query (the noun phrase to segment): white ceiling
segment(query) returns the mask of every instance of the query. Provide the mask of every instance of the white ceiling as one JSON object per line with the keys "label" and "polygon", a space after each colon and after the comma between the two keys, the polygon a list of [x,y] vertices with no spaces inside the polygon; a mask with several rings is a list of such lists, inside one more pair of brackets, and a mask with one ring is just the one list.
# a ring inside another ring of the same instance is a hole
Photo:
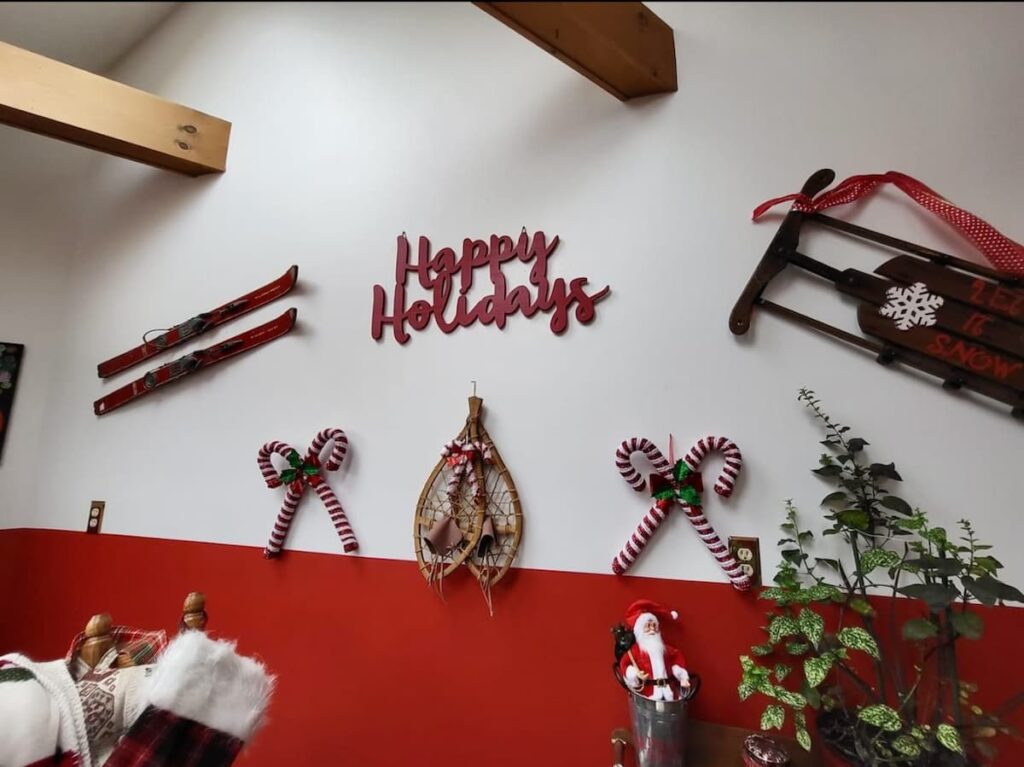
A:
{"label": "white ceiling", "polygon": [[104,72],[163,21],[178,6],[177,2],[0,2],[0,40],[94,72]]}

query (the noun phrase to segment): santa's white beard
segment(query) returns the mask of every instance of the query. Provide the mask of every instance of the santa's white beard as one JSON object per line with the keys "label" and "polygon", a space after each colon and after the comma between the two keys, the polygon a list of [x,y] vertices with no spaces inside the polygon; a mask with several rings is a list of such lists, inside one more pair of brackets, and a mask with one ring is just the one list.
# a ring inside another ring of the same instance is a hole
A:
{"label": "santa's white beard", "polygon": [[665,664],[665,646],[662,638],[660,634],[647,635],[642,633],[637,639],[637,644],[641,651],[648,656],[650,661],[653,677],[657,679],[664,679],[668,676]]}

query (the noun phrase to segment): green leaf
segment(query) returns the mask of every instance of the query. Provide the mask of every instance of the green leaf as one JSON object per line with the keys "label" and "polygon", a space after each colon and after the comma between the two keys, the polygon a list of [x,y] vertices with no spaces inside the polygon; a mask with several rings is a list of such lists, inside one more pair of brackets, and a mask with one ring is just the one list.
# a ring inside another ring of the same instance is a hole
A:
{"label": "green leaf", "polygon": [[829,507],[836,505],[845,505],[850,501],[848,494],[843,491],[834,491],[824,497],[820,503],[820,506]]}
{"label": "green leaf", "polygon": [[863,616],[871,616],[875,614],[875,611],[868,601],[860,597],[854,597],[849,604],[850,608],[855,612]]}
{"label": "green leaf", "polygon": [[870,444],[861,438],[854,437],[847,440],[847,447],[850,453],[854,453],[862,451],[865,446]]}
{"label": "green leaf", "polygon": [[878,646],[874,638],[864,629],[857,627],[848,627],[841,630],[837,636],[838,641],[845,647],[862,651],[874,658],[880,658]]}
{"label": "green leaf", "polygon": [[907,621],[902,628],[902,634],[904,638],[912,641],[923,640],[937,635],[938,631],[937,626],[930,620],[923,618],[914,618]]}
{"label": "green leaf", "polygon": [[777,663],[774,668],[774,673],[776,678],[779,682],[783,681],[788,674],[792,671],[792,667],[783,663]]}
{"label": "green leaf", "polygon": [[818,689],[812,688],[807,684],[806,679],[801,688],[801,693],[805,698],[810,706],[816,710],[820,710],[822,703],[822,696]]}
{"label": "green leaf", "polygon": [[755,691],[754,685],[746,681],[744,681],[739,684],[737,690],[740,701],[745,701],[753,695]]}
{"label": "green leaf", "polygon": [[864,531],[868,530],[870,522],[870,518],[867,512],[859,509],[849,509],[839,512],[836,516],[837,521],[847,527],[851,527],[857,530]]}
{"label": "green leaf", "polygon": [[803,608],[798,617],[799,625],[799,629],[810,641],[815,648],[820,644],[824,631],[824,618],[808,608]]}
{"label": "green leaf", "polygon": [[[974,560],[974,564],[990,574],[993,574],[1004,566],[1002,563],[993,557],[989,556],[977,556]],[[976,550],[982,547],[975,547]]]}
{"label": "green leaf", "polygon": [[911,507],[907,502],[900,498],[892,495],[888,495],[881,499],[880,503],[884,507],[906,516],[910,516],[913,512]]}
{"label": "green leaf", "polygon": [[962,569],[961,563],[955,559],[948,557],[937,557],[929,555],[922,555],[917,558],[905,560],[904,565],[915,572],[919,571],[923,571],[933,575],[950,577],[959,574]]}
{"label": "green leaf", "polygon": [[780,686],[775,686],[775,697],[780,701],[796,709],[802,709],[807,706],[807,701],[801,694],[790,691]]}
{"label": "green leaf", "polygon": [[897,481],[902,481],[902,478],[896,470],[894,463],[886,464],[873,463],[869,467],[869,474],[873,477],[878,477],[891,479]]}
{"label": "green leaf", "polygon": [[899,588],[898,592],[906,596],[923,601],[933,613],[939,612],[957,598],[958,592],[953,588],[934,583],[932,584],[914,584]]}
{"label": "green leaf", "polygon": [[801,747],[806,751],[811,751],[811,739],[807,729],[805,715],[801,712],[797,712],[794,717],[795,721],[795,726],[796,738]]}
{"label": "green leaf", "polygon": [[745,675],[753,671],[756,665],[752,659],[748,656],[739,656],[739,661],[741,665],[741,668]]}
{"label": "green leaf", "polygon": [[799,633],[800,627],[795,620],[787,616],[775,616],[769,625],[768,629],[770,641],[774,644],[779,642],[783,637],[793,635]]}
{"label": "green leaf", "polygon": [[876,704],[861,709],[858,715],[858,718],[868,724],[888,732],[898,732],[902,727],[902,723],[898,713],[889,706],[882,704]]}
{"label": "green leaf", "polygon": [[811,471],[820,476],[828,478],[829,477],[836,477],[842,475],[842,468],[838,465],[825,465]]}
{"label": "green leaf", "polygon": [[768,655],[772,653],[774,649],[771,644],[762,644],[751,647],[751,652],[756,656],[762,657]]}
{"label": "green leaf", "polygon": [[970,577],[966,576],[961,579],[968,592],[973,596],[982,604],[988,606],[994,606],[998,600],[998,589],[986,583],[983,583]]}
{"label": "green leaf", "polygon": [[981,638],[983,630],[983,622],[981,617],[974,613],[963,611],[953,613],[951,620],[953,626],[958,634],[968,639],[977,640]]}
{"label": "green leaf", "polygon": [[816,558],[816,564],[826,566],[838,572],[839,570],[839,562],[837,559],[825,558]]}
{"label": "green leaf", "polygon": [[990,575],[985,575],[978,579],[978,582],[994,590],[1000,600],[1007,601],[1024,602],[1024,593],[1014,587],[1007,584],[1003,583]]}
{"label": "green leaf", "polygon": [[861,571],[865,574],[869,573],[873,570],[880,567],[888,568],[896,565],[900,562],[901,558],[896,552],[890,550],[879,548],[865,550],[860,556],[860,561]]}
{"label": "green leaf", "polygon": [[786,644],[786,652],[791,655],[795,656],[799,656],[804,654],[810,650],[810,645],[804,642],[796,641]]}
{"label": "green leaf", "polygon": [[804,673],[808,683],[811,688],[816,688],[824,681],[832,667],[833,661],[830,656],[825,656],[821,657],[811,657],[804,660]]}
{"label": "green leaf", "polygon": [[761,717],[760,726],[761,730],[766,731],[770,729],[781,729],[784,723],[785,717],[785,710],[781,705],[775,704],[770,704],[765,709]]}
{"label": "green leaf", "polygon": [[950,751],[961,754],[964,752],[959,732],[952,726],[948,724],[939,724],[936,730],[936,738],[940,744]]}
{"label": "green leaf", "polygon": [[895,750],[901,754],[913,758],[919,756],[921,752],[921,748],[913,738],[907,735],[901,735],[893,740],[892,745]]}
{"label": "green leaf", "polygon": [[821,583],[811,587],[805,591],[808,601],[823,601],[832,600],[838,594],[842,593],[838,588],[826,583]]}

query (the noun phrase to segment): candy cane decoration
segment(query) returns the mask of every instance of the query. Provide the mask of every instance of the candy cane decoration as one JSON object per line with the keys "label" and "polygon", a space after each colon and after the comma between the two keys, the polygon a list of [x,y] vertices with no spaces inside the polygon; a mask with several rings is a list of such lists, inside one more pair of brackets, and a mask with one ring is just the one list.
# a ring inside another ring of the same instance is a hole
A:
{"label": "candy cane decoration", "polygon": [[616,465],[623,479],[636,491],[643,491],[648,485],[632,463],[633,455],[641,452],[654,469],[650,482],[654,502],[612,563],[612,571],[620,575],[629,569],[649,542],[675,503],[679,504],[704,544],[714,556],[736,589],[744,591],[751,587],[751,579],[742,570],[712,527],[704,514],[699,495],[703,488],[698,468],[710,452],[721,452],[725,459],[725,464],[713,488],[723,498],[731,495],[742,464],[742,456],[735,443],[723,437],[708,436],[697,441],[680,462],[667,461],[659,449],[647,439],[634,437],[623,442],[616,452]]}
{"label": "candy cane decoration", "polygon": [[[345,457],[348,447],[347,437],[341,429],[327,428],[318,433],[311,444],[304,459],[293,447],[286,443],[275,441],[265,444],[259,451],[257,461],[265,482],[271,488],[287,485],[285,497],[264,553],[267,558],[273,558],[280,554],[289,529],[307,485],[312,487],[326,508],[342,543],[345,553],[358,550],[358,543],[344,511],[334,492],[324,479],[322,470],[334,471],[339,468]],[[290,465],[279,474],[270,461],[273,454],[281,455]],[[329,441],[334,443],[327,460],[321,466],[320,455]]]}
{"label": "candy cane decoration", "polygon": [[464,477],[468,477],[470,484],[472,496],[474,500],[481,494],[477,474],[473,469],[473,464],[475,460],[489,461],[491,457],[490,447],[478,441],[462,440],[452,440],[445,445],[441,453],[452,470],[447,483],[447,490],[449,497],[453,502],[457,495],[459,485]]}

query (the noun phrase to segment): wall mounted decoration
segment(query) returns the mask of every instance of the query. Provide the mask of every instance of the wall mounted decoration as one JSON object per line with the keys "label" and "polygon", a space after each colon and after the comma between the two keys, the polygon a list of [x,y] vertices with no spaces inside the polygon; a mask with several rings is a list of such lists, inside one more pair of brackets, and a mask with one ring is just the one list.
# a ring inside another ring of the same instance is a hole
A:
{"label": "wall mounted decoration", "polygon": [[141,345],[98,364],[98,375],[102,378],[107,378],[144,361],[166,350],[283,297],[293,289],[297,281],[298,267],[293,265],[284,275],[253,291],[218,307],[199,314],[166,330],[150,341],[144,339]]}
{"label": "wall mounted decoration", "polygon": [[[795,201],[730,315],[730,328],[737,336],[748,332],[755,306],[871,352],[885,366],[898,361],[943,379],[943,386],[951,391],[966,387],[1010,406],[1015,417],[1024,417],[1024,248],[969,212],[960,209],[914,179],[899,173],[850,177],[828,192],[822,192],[835,179],[834,171],[824,169],[809,177],[800,193],[767,201],[754,211],[755,220],[776,204],[791,200]],[[824,215],[823,209],[861,199],[886,182],[894,185],[927,210],[950,223],[997,268],[983,266]],[[833,283],[839,291],[859,299],[858,320],[861,330],[878,341],[850,333],[763,298],[765,287],[788,265],[794,265]],[[854,269],[837,269],[797,251],[802,227],[811,222],[899,252],[870,274]]]}
{"label": "wall mounted decoration", "polygon": [[[286,443],[275,441],[265,444],[258,452],[257,462],[265,482],[269,488],[277,488],[283,485],[287,488],[282,506],[263,554],[269,559],[280,555],[290,526],[307,486],[312,488],[328,511],[346,554],[358,550],[358,543],[345,513],[337,497],[323,476],[323,471],[337,471],[348,451],[348,439],[344,432],[337,428],[327,428],[317,434],[304,457],[297,450]],[[270,461],[273,454],[281,455],[289,466],[279,473]],[[327,460],[321,463],[321,454],[328,443],[334,444]]]}
{"label": "wall mounted decoration", "polygon": [[444,446],[441,457],[424,486],[417,504],[414,522],[414,547],[419,568],[428,583],[443,594],[443,580],[464,563],[480,585],[489,609],[493,612],[491,589],[508,571],[516,557],[522,536],[523,518],[515,484],[498,451],[482,423],[482,399],[472,395],[469,399],[469,414],[464,427],[455,438]]}
{"label": "wall mounted decoration", "polygon": [[289,333],[294,326],[298,310],[291,308],[275,319],[207,348],[190,353],[148,372],[142,377],[118,389],[94,403],[94,413],[99,416],[108,413],[161,387],[182,379],[192,374],[254,349]]}
{"label": "wall mounted decoration", "polygon": [[3,450],[16,388],[24,351],[24,345],[5,342],[0,344],[0,458],[2,458]]}
{"label": "wall mounted decoration", "polygon": [[[508,317],[517,313],[529,318],[538,312],[551,314],[550,328],[558,336],[566,331],[572,313],[581,324],[588,324],[596,317],[595,304],[611,292],[608,286],[592,294],[586,292],[587,278],[548,280],[548,264],[559,242],[557,235],[549,241],[542,230],[530,236],[524,229],[518,237],[491,235],[489,240],[464,238],[460,256],[453,247],[442,248],[432,255],[428,237],[419,237],[417,255],[412,259],[410,242],[404,233],[398,237],[393,304],[389,313],[387,292],[382,285],[374,285],[371,336],[376,340],[382,339],[386,326],[390,326],[396,342],[404,345],[411,338],[409,330],[422,331],[433,321],[444,334],[477,323],[504,328]],[[509,289],[501,265],[515,260],[531,265],[528,284]],[[478,274],[489,278],[491,291],[470,305],[469,293]],[[411,275],[430,298],[408,301],[406,282]]]}
{"label": "wall mounted decoration", "polygon": [[[714,486],[715,492],[724,498],[731,495],[742,464],[742,455],[735,443],[723,437],[708,436],[697,441],[683,459],[675,460],[670,436],[668,461],[650,440],[635,437],[624,441],[616,452],[616,465],[623,479],[636,491],[643,492],[649,485],[653,504],[636,529],[613,560],[612,571],[619,575],[624,574],[634,563],[674,506],[679,505],[703,542],[737,590],[744,591],[750,588],[751,581],[709,523],[703,511],[702,502],[703,482],[698,468],[710,452],[722,453],[726,461]],[[642,454],[654,469],[647,483],[634,466],[633,458],[636,453]]]}

